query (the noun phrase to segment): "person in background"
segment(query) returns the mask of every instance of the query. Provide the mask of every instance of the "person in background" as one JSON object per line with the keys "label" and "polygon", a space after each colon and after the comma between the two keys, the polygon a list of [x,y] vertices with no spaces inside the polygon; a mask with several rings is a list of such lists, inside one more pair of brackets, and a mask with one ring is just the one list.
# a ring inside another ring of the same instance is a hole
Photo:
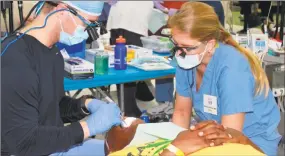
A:
{"label": "person in background", "polygon": [[[157,79],[156,82],[156,90],[155,95],[156,101],[160,104],[156,107],[154,107],[147,110],[147,112],[151,114],[155,114],[159,113],[163,111],[166,113],[173,113],[173,97],[174,87],[173,78],[169,78],[165,79]],[[154,1],[154,6],[158,9],[167,14],[168,14],[169,17],[175,14],[180,8],[183,4],[187,2],[188,1]],[[224,10],[221,2],[219,1],[200,1],[207,4],[213,7],[215,11],[219,18],[220,23],[224,26],[224,18],[225,18],[224,14]],[[161,34],[161,31],[169,26],[165,25],[156,32],[155,31],[154,35],[164,36],[166,35]],[[149,31],[150,35],[152,35],[153,34]]]}
{"label": "person in background", "polygon": [[261,16],[263,17],[267,17],[265,18],[269,17],[270,21],[270,22],[274,22],[274,17],[273,19],[274,14],[276,14],[277,9],[276,5],[277,1],[258,1],[259,7],[261,10]]}
{"label": "person in background", "polygon": [[104,2],[104,4],[102,12],[100,16],[99,17],[98,22],[100,22],[106,27],[108,19],[111,6],[111,4],[106,2]]}
{"label": "person in background", "polygon": [[[87,26],[98,19],[103,7],[103,2],[97,1],[64,1],[62,2],[42,1],[37,4],[42,6],[37,16],[28,24],[23,27],[17,32],[7,37],[1,44],[1,88],[6,91],[1,93],[1,155],[21,155],[25,156],[40,155],[66,156],[73,155],[104,155],[104,140],[89,139],[89,137],[104,133],[112,127],[120,124],[122,120],[119,107],[114,103],[109,104],[92,98],[88,96],[84,96],[78,99],[65,96],[63,85],[64,81],[64,62],[62,54],[55,45],[59,41],[71,45],[77,44],[88,38],[88,33],[84,31]],[[36,29],[35,27],[43,26],[45,22],[46,26]],[[71,123],[65,127],[64,123]],[[75,10],[78,14],[73,14]],[[80,120],[86,117],[86,120]]]}
{"label": "person in background", "polygon": [[212,7],[213,7],[213,8],[215,12],[218,17],[219,21],[223,27],[225,24],[225,20],[224,9],[221,1],[198,1],[206,4],[207,4]]}
{"label": "person in background", "polygon": [[[148,36],[148,21],[149,21],[153,6],[153,1],[118,1],[112,5],[110,11],[107,24],[107,28],[111,33],[110,44],[112,45],[116,44],[116,40],[119,36],[123,36],[126,40],[126,45],[134,45],[142,47],[143,46],[140,37],[144,36]],[[124,99],[125,105],[124,112],[126,116],[139,117],[141,114],[141,112],[137,105],[136,99],[136,95],[142,95],[141,100],[145,101],[145,99],[150,102],[153,98],[153,96],[147,87],[141,88],[137,88],[137,82],[129,83],[124,84]],[[118,94],[118,98],[120,101],[120,87],[121,86],[117,85]]]}
{"label": "person in background", "polygon": [[[165,78],[163,79],[156,79],[155,82],[155,97],[156,101],[159,105],[155,107],[151,108],[150,108],[146,111],[150,114],[158,114],[164,111],[164,112],[168,114],[172,114],[173,112],[173,104],[174,84],[174,79],[172,78]],[[173,15],[186,1],[166,1],[160,0],[158,1],[152,1],[154,2],[154,6],[157,10],[158,9],[169,16]],[[148,31],[149,35],[155,35],[167,37],[169,36],[162,34],[162,29],[167,28],[166,24],[165,26],[163,26],[155,32]]]}
{"label": "person in background", "polygon": [[190,126],[190,121],[193,107],[200,120],[214,120],[226,127],[241,131],[267,155],[277,155],[278,144],[281,138],[277,128],[280,121],[280,112],[278,106],[270,89],[267,77],[257,57],[249,50],[240,46],[224,28],[219,21],[218,17],[212,7],[200,2],[186,2],[176,14],[169,19],[169,25],[172,30],[171,39],[175,46],[175,56],[178,66],[176,69],[176,87],[177,93],[175,107],[172,120],[175,124],[188,129]]}
{"label": "person in background", "polygon": [[[183,4],[187,2],[188,1],[165,1],[161,0],[159,1],[155,1],[154,4],[156,8],[166,13],[170,16],[171,16],[177,12]],[[224,15],[224,11],[222,3],[219,1],[199,1],[207,4],[213,7],[215,11],[219,18],[219,22],[220,21],[223,26],[224,24],[224,20],[225,16]]]}
{"label": "person in background", "polygon": [[241,9],[240,13],[244,15],[244,20],[243,29],[240,31],[238,32],[241,33],[243,34],[247,32],[249,20],[249,17],[252,12],[251,9],[252,5],[256,2],[252,1],[239,1],[239,6],[240,4]]}
{"label": "person in background", "polygon": [[233,1],[221,1],[224,11],[225,23],[224,27],[225,26],[226,27],[228,26],[229,31],[232,32],[233,32],[233,18],[232,9]]}

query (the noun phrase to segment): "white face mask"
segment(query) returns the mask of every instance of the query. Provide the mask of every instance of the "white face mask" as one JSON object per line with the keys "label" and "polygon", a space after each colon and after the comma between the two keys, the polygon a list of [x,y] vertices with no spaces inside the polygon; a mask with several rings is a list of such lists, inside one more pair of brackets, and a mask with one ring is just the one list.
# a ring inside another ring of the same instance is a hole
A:
{"label": "white face mask", "polygon": [[[190,55],[185,55],[185,58],[182,57],[178,55],[177,57],[177,55],[175,56],[178,64],[179,66],[180,67],[184,69],[190,69],[195,67],[199,65],[203,59],[204,56],[206,52],[208,44],[207,44],[204,51],[200,54]],[[201,55],[201,60],[199,56]]]}

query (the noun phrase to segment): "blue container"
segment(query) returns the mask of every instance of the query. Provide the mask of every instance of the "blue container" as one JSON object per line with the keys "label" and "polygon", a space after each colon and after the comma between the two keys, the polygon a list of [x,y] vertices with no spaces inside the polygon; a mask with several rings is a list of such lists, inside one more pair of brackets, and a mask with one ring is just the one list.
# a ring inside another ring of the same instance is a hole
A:
{"label": "blue container", "polygon": [[149,116],[148,116],[146,111],[143,111],[141,116],[140,119],[144,121],[146,123],[150,123],[150,119]]}
{"label": "blue container", "polygon": [[85,59],[86,42],[86,41],[85,39],[83,42],[73,45],[69,46],[65,44],[58,42],[57,41],[56,45],[59,49],[60,50],[65,49],[71,58],[72,57],[78,57],[84,59]]}
{"label": "blue container", "polygon": [[126,54],[127,54],[126,41],[121,35],[120,37],[116,39],[115,54],[115,69],[118,70],[125,70],[127,67]]}

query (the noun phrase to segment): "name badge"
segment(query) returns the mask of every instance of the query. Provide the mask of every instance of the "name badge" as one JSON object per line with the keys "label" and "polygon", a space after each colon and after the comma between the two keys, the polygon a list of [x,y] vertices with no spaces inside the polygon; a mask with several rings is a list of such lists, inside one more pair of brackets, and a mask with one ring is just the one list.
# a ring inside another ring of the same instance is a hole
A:
{"label": "name badge", "polygon": [[203,98],[204,106],[204,111],[205,113],[209,113],[215,115],[217,115],[217,98],[216,96],[206,95],[204,94]]}

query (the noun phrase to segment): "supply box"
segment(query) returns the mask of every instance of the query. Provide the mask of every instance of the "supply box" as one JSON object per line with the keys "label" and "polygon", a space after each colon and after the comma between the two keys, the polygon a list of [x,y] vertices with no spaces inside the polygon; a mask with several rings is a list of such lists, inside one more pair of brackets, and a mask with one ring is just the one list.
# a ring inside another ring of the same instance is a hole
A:
{"label": "supply box", "polygon": [[96,53],[101,52],[103,52],[108,53],[109,57],[109,68],[114,67],[114,51],[106,50],[105,51],[96,49],[87,49],[86,51],[85,58],[86,60],[94,64],[94,60],[95,62],[94,58],[96,55]]}
{"label": "supply box", "polygon": [[65,59],[64,62],[65,75],[66,77],[74,80],[79,79],[90,79],[94,78],[94,64],[91,63],[85,60],[78,57],[70,57],[72,58]]}
{"label": "supply box", "polygon": [[[93,63],[94,63],[94,58],[96,54],[96,53],[100,52],[105,52],[109,54],[109,68],[114,67],[114,45],[109,45],[111,46],[106,46],[104,51],[103,50],[95,49],[88,49],[87,48],[85,56],[86,55],[85,59],[90,62]],[[142,58],[151,57],[153,54],[153,50],[137,46],[133,45],[126,45],[127,49],[127,53],[128,53],[133,50],[135,53],[135,57],[133,58]]]}
{"label": "supply box", "polygon": [[249,50],[249,40],[247,35],[245,34],[234,34],[236,35],[232,35],[232,36],[236,42],[238,42],[239,45],[245,48],[248,48]]}
{"label": "supply box", "polygon": [[169,38],[160,36],[152,35],[154,36],[142,37],[141,36],[141,40],[144,48],[151,49],[155,52],[160,53],[170,53],[170,51],[173,47],[173,43],[171,42]]}
{"label": "supply box", "polygon": [[150,49],[145,48],[133,45],[127,45],[127,51],[133,50],[135,53],[135,58],[142,58],[151,57],[153,55],[153,51]]}

